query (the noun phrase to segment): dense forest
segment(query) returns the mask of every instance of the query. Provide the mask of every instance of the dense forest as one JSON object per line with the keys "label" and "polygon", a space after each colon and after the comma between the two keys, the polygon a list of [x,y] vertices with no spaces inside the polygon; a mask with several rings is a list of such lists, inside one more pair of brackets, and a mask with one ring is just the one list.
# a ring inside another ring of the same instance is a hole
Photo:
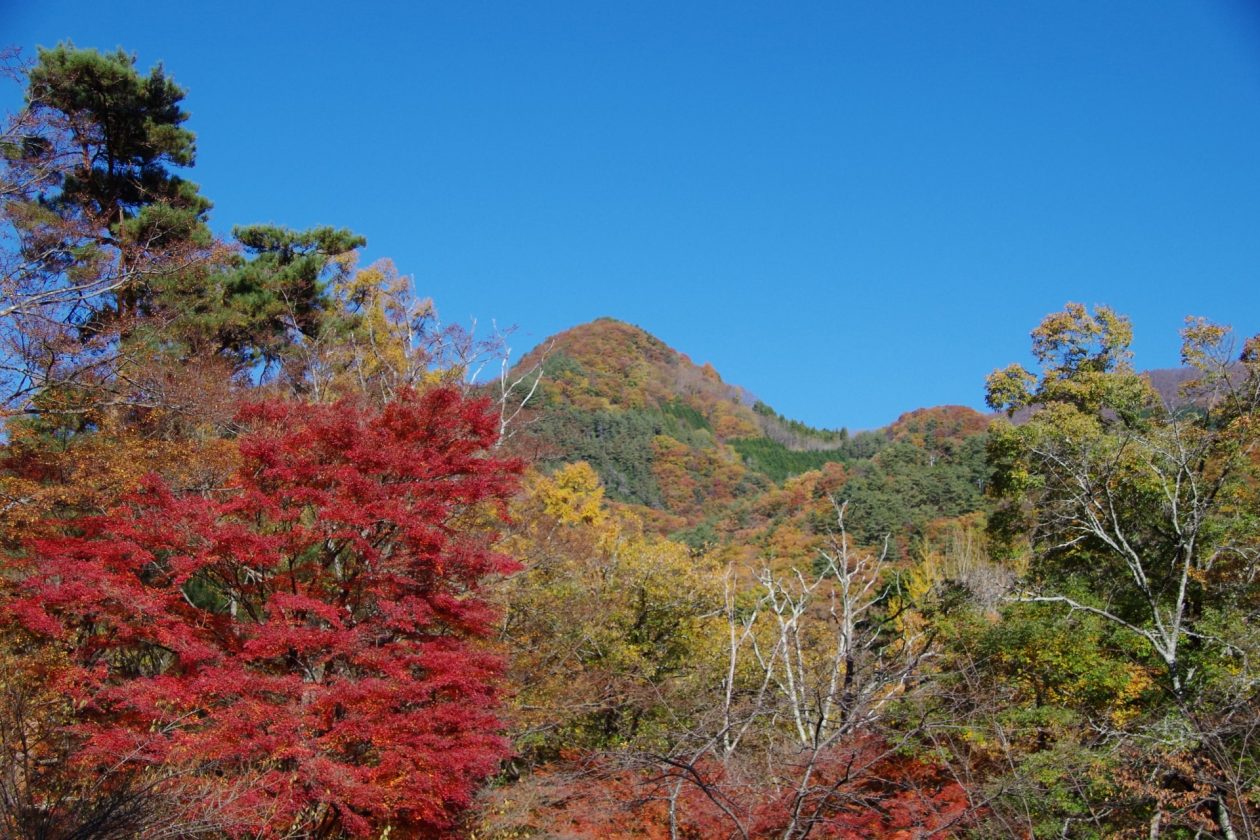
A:
{"label": "dense forest", "polygon": [[1030,328],[1035,371],[1016,364],[988,375],[989,415],[956,405],[916,409],[879,430],[816,429],[789,418],[635,326],[606,317],[554,336],[511,365],[502,345],[448,327],[391,262],[360,263],[365,238],[348,229],[241,224],[223,239],[208,226],[212,203],[186,175],[197,154],[179,86],[161,67],[144,72],[130,56],[62,46],[3,60],[25,103],[0,130],[0,836],[30,840],[142,838],[796,838],[1260,838],[1260,340],[1191,316],[1180,336],[1183,370],[1149,375],[1133,368],[1131,323],[1118,311],[1070,303]]}

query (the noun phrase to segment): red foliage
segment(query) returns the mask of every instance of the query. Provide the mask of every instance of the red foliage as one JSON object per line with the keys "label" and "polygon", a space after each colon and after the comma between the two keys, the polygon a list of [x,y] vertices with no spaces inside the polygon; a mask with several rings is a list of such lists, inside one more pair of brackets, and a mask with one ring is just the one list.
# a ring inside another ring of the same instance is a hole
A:
{"label": "red foliage", "polygon": [[407,394],[378,412],[347,402],[326,407],[267,401],[242,410],[241,466],[229,488],[214,497],[174,494],[155,476],[112,513],[75,523],[77,535],[40,540],[28,545],[29,573],[9,611],[29,632],[58,641],[72,656],[60,682],[79,705],[77,764],[83,773],[122,761],[136,768],[179,767],[198,777],[256,778],[240,811],[256,815],[239,827],[271,835],[301,822],[317,833],[341,830],[362,837],[388,823],[406,835],[444,831],[506,751],[493,710],[500,663],[474,640],[486,633],[494,614],[477,590],[484,576],[511,571],[512,562],[492,550],[493,529],[515,484],[520,464],[487,456],[498,426],[484,404],[439,388],[419,396]]}
{"label": "red foliage", "polygon": [[[868,736],[823,758],[817,765],[808,793],[800,797],[800,814],[814,826],[809,836],[831,840],[860,840],[877,836],[891,840],[923,840],[952,837],[971,815],[969,799],[964,789],[942,767],[891,752],[884,741]],[[758,830],[768,836],[781,834],[797,799],[796,795],[781,796],[762,810]]]}
{"label": "red foliage", "polygon": [[807,836],[824,840],[862,840],[877,837],[893,840],[937,840],[955,836],[973,814],[965,790],[940,767],[894,753],[880,738],[865,737],[817,758],[802,793],[800,757],[774,764],[784,776],[768,778],[769,765],[758,763],[743,770],[710,759],[688,768],[666,767],[641,772],[574,765],[576,769],[544,768],[504,791],[482,810],[493,836],[544,829],[565,837],[607,840],[665,840],[670,837],[668,794],[677,786],[675,809],[679,836],[691,839],[740,837],[736,821],[751,839]]}

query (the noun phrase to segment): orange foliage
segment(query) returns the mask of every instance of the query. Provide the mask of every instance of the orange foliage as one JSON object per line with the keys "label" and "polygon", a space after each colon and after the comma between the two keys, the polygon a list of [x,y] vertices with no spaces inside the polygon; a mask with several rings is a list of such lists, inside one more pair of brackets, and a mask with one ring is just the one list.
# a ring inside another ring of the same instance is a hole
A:
{"label": "orange foliage", "polygon": [[668,510],[692,521],[698,521],[703,515],[731,502],[736,498],[747,471],[741,460],[726,447],[700,449],[689,447],[669,436],[659,435],[653,441],[652,469]]}
{"label": "orange foliage", "polygon": [[908,441],[922,448],[933,450],[939,449],[944,441],[960,441],[967,437],[986,432],[991,418],[966,406],[946,405],[918,409],[902,414],[887,430],[887,436],[894,441]]}
{"label": "orange foliage", "polygon": [[726,440],[759,436],[761,431],[755,419],[748,410],[741,406],[724,403],[713,404],[711,420],[715,432],[720,439]]}
{"label": "orange foliage", "polygon": [[144,476],[155,473],[176,489],[206,491],[219,487],[236,464],[236,442],[215,437],[187,440],[170,440],[145,434],[142,430],[108,425],[94,433],[77,436],[68,444],[54,446],[19,427],[13,427],[9,445],[0,450],[0,527],[9,546],[40,533],[51,518],[72,518],[77,515],[99,513],[117,503],[122,496],[136,488]]}
{"label": "orange foliage", "polygon": [[516,370],[528,370],[546,354],[555,362],[549,365],[541,386],[543,400],[550,405],[569,405],[583,410],[628,409],[661,409],[679,400],[699,413],[710,424],[719,439],[755,436],[761,432],[755,413],[745,404],[742,390],[724,383],[711,365],[697,366],[687,357],[638,327],[606,317],[557,334],[551,341],[525,355]]}
{"label": "orange foliage", "polygon": [[673,796],[678,837],[701,840],[739,836],[736,821],[753,840],[783,837],[797,812],[797,833],[808,823],[810,836],[824,840],[861,840],[876,837],[892,840],[942,840],[956,835],[974,815],[966,793],[944,768],[893,753],[879,737],[864,737],[814,762],[808,792],[802,797],[793,775],[802,771],[792,760],[754,768],[739,768],[708,760],[692,766],[636,769],[603,765],[596,759],[566,761],[540,770],[512,785],[486,793],[479,826],[472,836],[478,840],[502,840],[541,833],[581,840],[667,840],[670,836],[670,800]]}

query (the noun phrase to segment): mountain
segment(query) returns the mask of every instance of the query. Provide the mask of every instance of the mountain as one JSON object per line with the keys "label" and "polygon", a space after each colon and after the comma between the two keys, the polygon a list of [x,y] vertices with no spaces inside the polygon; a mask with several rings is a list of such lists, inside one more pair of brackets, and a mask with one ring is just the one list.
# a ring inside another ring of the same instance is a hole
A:
{"label": "mountain", "polygon": [[545,357],[541,399],[546,406],[566,406],[583,410],[655,410],[675,413],[696,425],[702,424],[724,439],[758,435],[758,415],[751,409],[755,401],[745,390],[725,383],[711,364],[696,365],[691,359],[640,328],[606,316],[555,335],[526,355],[520,364],[526,369]]}
{"label": "mountain", "polygon": [[983,440],[989,418],[962,405],[927,408],[907,413],[885,429],[850,434],[846,429],[820,430],[783,416],[741,387],[727,383],[710,364],[700,364],[638,327],[608,317],[566,330],[539,345],[518,363],[517,373],[539,367],[543,377],[520,436],[521,446],[546,469],[584,460],[598,472],[611,499],[637,507],[652,528],[697,542],[741,532],[745,543],[757,544],[754,534],[788,512],[799,494],[815,498],[842,493],[854,509],[856,531],[867,538],[920,526],[939,516],[958,516],[981,507]]}
{"label": "mountain", "polygon": [[712,505],[766,489],[768,481],[748,469],[729,441],[760,437],[762,429],[748,393],[725,383],[711,365],[699,365],[640,328],[606,317],[557,334],[522,359],[518,369],[527,370],[541,363],[542,380],[527,427],[532,454],[546,466],[585,459],[600,475],[611,498],[656,511],[663,528],[680,527],[702,516]]}

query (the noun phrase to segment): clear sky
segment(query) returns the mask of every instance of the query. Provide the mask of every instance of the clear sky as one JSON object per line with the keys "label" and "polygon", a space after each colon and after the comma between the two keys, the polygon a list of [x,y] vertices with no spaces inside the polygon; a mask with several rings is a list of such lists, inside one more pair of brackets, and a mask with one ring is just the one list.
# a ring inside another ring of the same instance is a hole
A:
{"label": "clear sky", "polygon": [[1029,329],[1065,302],[1106,303],[1134,318],[1139,366],[1174,366],[1181,320],[1192,312],[1260,332],[1260,17],[1251,3],[1195,0],[746,3],[626,2],[76,2],[0,0],[0,42],[31,48],[69,38],[81,46],[128,48],[146,69],[159,60],[186,89],[200,156],[191,176],[215,203],[215,228],[253,222],[347,226],[369,238],[368,258],[390,256],[449,321],[514,324],[518,351],[563,328],[606,314],[636,323],[788,414],[819,426],[874,427],[918,405],[982,402],[982,381],[990,369],[1027,358]]}

